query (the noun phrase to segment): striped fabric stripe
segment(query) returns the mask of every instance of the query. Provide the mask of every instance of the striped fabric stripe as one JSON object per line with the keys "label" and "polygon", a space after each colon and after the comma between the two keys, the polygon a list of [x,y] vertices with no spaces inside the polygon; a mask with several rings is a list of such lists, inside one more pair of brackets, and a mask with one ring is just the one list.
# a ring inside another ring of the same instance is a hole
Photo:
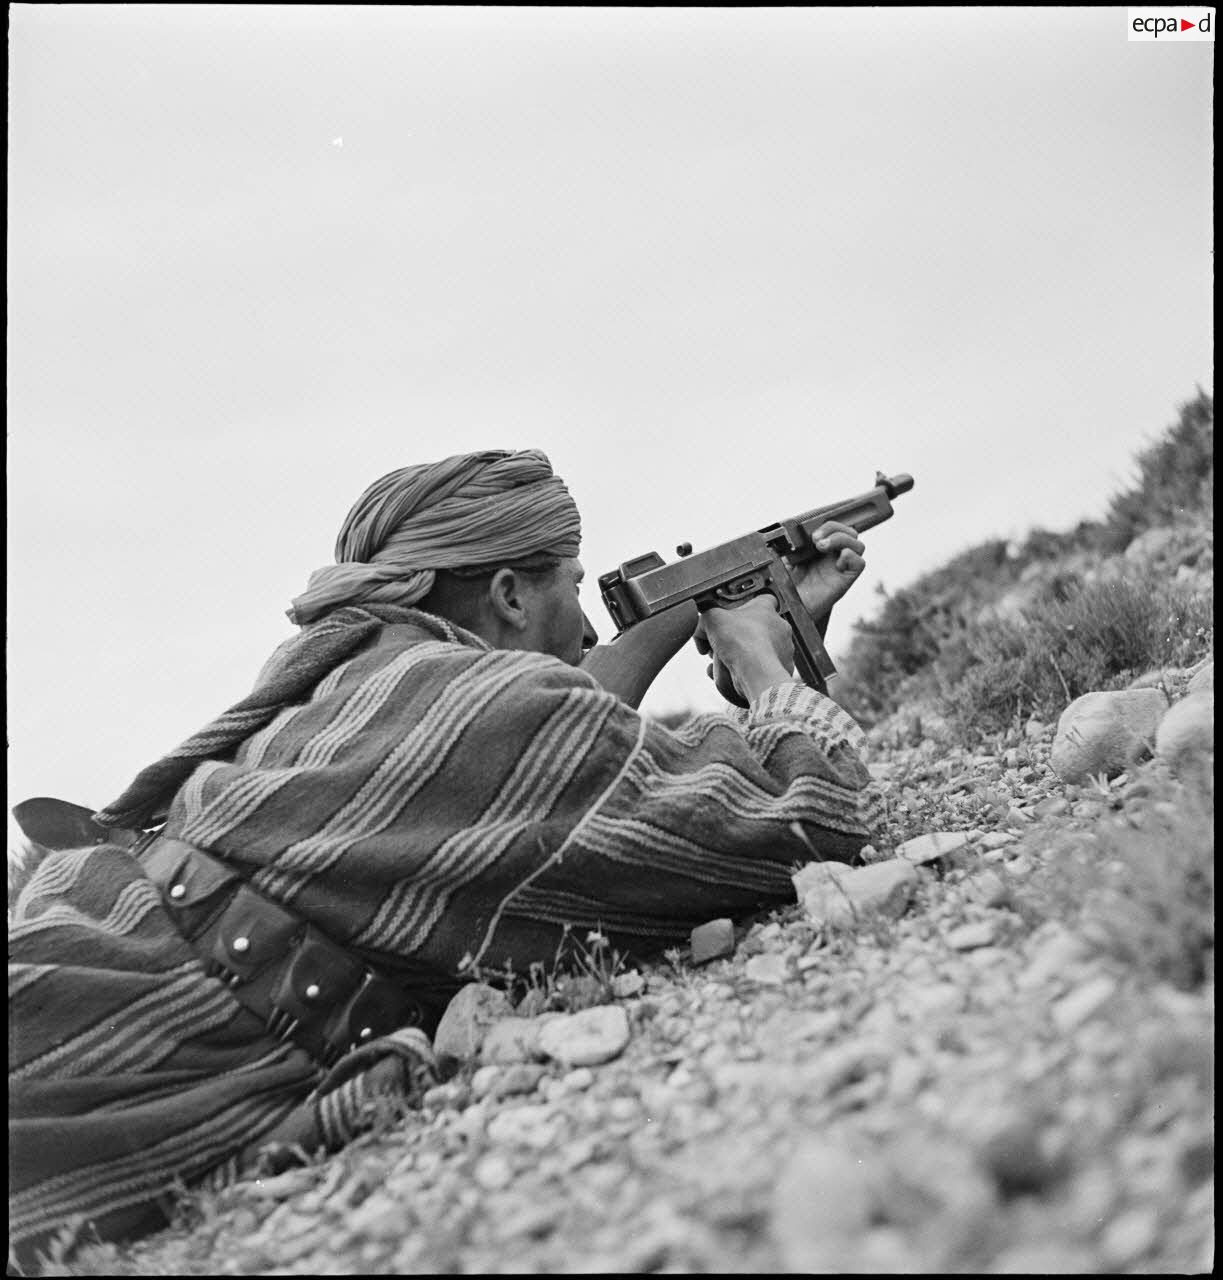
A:
{"label": "striped fabric stripe", "polygon": [[61,966],[57,964],[45,963],[30,963],[10,962],[8,977],[8,994],[10,1001],[14,1000],[43,978],[58,972]]}
{"label": "striped fabric stripe", "polygon": [[[124,886],[101,925],[103,930],[114,935],[124,935],[133,932],[148,914],[161,909],[160,895],[150,881],[138,881]],[[35,918],[17,920],[9,928],[10,943],[31,938],[41,933],[64,930],[76,925],[91,929],[95,924],[89,915],[62,898],[58,898]]]}
{"label": "striped fabric stripe", "polygon": [[536,736],[539,745],[516,761],[512,773],[471,827],[456,832],[422,863],[418,877],[399,885],[358,943],[385,948],[394,945],[396,938],[426,935],[436,924],[458,886],[489,868],[528,825],[548,815],[597,737],[603,720],[589,711],[589,691],[578,689],[568,695],[556,714],[543,724]]}
{"label": "striped fabric stripe", "polygon": [[253,1137],[270,1128],[277,1118],[257,1099],[235,1105],[185,1134],[179,1133],[120,1158],[86,1165],[31,1189],[10,1196],[10,1229],[19,1237],[43,1234],[63,1224],[65,1205],[90,1220],[157,1199],[211,1168],[235,1148],[247,1145]]}
{"label": "striped fabric stripe", "polygon": [[[236,863],[262,892],[392,971],[434,976],[437,990],[451,989],[483,964],[527,974],[533,961],[551,962],[567,926],[603,929],[627,955],[643,957],[681,940],[696,924],[793,900],[792,869],[814,857],[848,860],[870,837],[871,795],[859,728],[832,701],[799,684],[778,685],[741,712],[701,716],[674,732],[638,714],[577,670],[542,654],[500,650],[416,610],[341,608],[276,653],[256,693],[139,777],[112,812],[138,812],[169,803],[166,832]],[[231,1170],[263,1135],[324,1143],[346,1141],[396,1074],[354,1075],[316,1097],[321,1075],[301,1050],[271,1040],[224,986],[204,973],[135,860],[115,847],[55,854],[39,867],[17,902],[10,933],[10,1060],[13,1238],[26,1248],[74,1211],[113,1234],[173,1183]],[[167,778],[178,788],[171,802],[160,797]]]}
{"label": "striped fabric stripe", "polygon": [[[483,655],[472,667],[469,680],[448,685],[422,718],[395,744],[370,777],[362,781],[346,804],[314,833],[290,845],[277,863],[277,870],[323,872],[355,842],[389,827],[416,793],[442,770],[452,746],[466,729],[487,707],[489,699],[504,685],[507,654]],[[283,883],[270,873],[257,882],[273,896],[281,896]]]}

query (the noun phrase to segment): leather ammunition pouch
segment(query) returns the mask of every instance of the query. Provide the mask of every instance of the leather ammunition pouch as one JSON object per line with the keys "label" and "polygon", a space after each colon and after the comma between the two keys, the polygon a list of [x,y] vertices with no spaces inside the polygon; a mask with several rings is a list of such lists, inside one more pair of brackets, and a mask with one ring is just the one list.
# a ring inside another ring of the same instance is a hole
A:
{"label": "leather ammunition pouch", "polygon": [[425,1020],[425,1010],[401,984],[376,972],[357,956],[284,907],[257,892],[227,863],[185,842],[158,834],[143,841],[135,850],[183,934],[203,960],[208,971],[226,983],[240,1003],[257,1015],[275,1037],[291,1039],[327,1068],[351,1050],[402,1027],[417,1026]]}

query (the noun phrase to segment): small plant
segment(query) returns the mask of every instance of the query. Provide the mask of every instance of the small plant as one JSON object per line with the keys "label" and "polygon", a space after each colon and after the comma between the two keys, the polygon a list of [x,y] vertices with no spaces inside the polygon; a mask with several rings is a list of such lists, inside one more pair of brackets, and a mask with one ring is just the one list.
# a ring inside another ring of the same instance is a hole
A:
{"label": "small plant", "polygon": [[551,963],[531,962],[525,975],[517,974],[508,958],[501,970],[488,971],[470,964],[466,966],[467,975],[505,990],[517,1007],[524,1004],[534,1013],[550,1010],[570,1012],[610,1002],[614,999],[614,981],[624,970],[627,958],[612,945],[606,934],[599,928],[588,930],[583,942],[570,924],[565,924]]}

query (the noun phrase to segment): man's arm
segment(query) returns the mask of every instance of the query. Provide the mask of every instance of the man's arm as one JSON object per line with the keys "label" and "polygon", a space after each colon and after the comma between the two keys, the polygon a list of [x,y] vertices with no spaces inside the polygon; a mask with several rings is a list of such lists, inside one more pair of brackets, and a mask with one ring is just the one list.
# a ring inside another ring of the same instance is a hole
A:
{"label": "man's arm", "polygon": [[646,692],[666,664],[694,635],[698,620],[696,605],[689,602],[650,618],[622,633],[612,643],[595,645],[583,658],[580,666],[602,686],[633,708],[638,708]]}

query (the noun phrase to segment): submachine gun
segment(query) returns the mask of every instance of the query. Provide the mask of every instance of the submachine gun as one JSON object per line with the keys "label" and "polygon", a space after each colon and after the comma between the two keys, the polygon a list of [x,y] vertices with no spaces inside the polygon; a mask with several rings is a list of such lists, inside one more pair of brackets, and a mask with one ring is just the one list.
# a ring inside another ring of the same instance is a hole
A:
{"label": "submachine gun", "polygon": [[619,634],[635,624],[685,602],[694,601],[699,609],[738,604],[759,594],[770,592],[777,600],[779,613],[792,628],[797,672],[807,684],[823,693],[835,670],[817,626],[801,602],[789,568],[822,554],[814,546],[813,535],[825,521],[839,521],[862,533],[893,516],[892,500],[913,488],[914,478],[904,473],[888,477],[878,471],[873,488],[860,495],[817,508],[694,554],[688,542],[675,548],[680,559],[668,565],[655,551],[628,561],[597,579],[602,597]]}

